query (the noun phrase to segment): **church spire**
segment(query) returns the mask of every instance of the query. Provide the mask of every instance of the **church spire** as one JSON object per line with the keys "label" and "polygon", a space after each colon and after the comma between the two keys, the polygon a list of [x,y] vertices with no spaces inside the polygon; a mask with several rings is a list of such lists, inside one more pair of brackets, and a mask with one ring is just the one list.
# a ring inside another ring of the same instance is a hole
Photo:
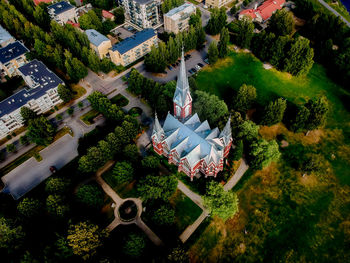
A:
{"label": "church spire", "polygon": [[231,115],[230,115],[226,124],[219,137],[224,139],[224,143],[227,144],[228,140],[229,142],[232,137],[231,124]]}
{"label": "church spire", "polygon": [[160,124],[157,116],[157,114],[155,111],[155,121],[154,123],[152,135],[156,134],[158,135],[163,132],[163,129]]}
{"label": "church spire", "polygon": [[173,98],[174,106],[174,115],[182,119],[186,119],[187,117],[191,115],[192,109],[192,99],[190,93],[188,80],[186,72],[186,69],[184,57],[184,52],[182,47],[181,61],[176,87],[175,93]]}

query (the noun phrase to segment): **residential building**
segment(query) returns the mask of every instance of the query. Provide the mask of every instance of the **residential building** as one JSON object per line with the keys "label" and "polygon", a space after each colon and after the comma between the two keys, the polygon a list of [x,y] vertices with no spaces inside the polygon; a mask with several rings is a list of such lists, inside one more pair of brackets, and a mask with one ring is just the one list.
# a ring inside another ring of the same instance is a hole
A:
{"label": "residential building", "polygon": [[30,51],[19,41],[15,41],[0,49],[0,67],[2,71],[2,73],[11,77],[18,74],[17,69],[22,66],[27,62],[25,54]]}
{"label": "residential building", "polygon": [[193,4],[189,3],[186,3],[182,5],[171,10],[167,13],[164,16],[164,28],[166,32],[172,32],[176,34],[189,28],[189,24],[190,16],[195,13],[196,13],[196,8]]}
{"label": "residential building", "polygon": [[133,62],[142,57],[151,51],[151,47],[158,44],[158,39],[156,31],[152,29],[145,29],[145,30],[138,32],[132,36],[127,38],[121,42],[117,43],[118,44],[113,45],[109,52],[112,62],[118,65],[126,66]]}
{"label": "residential building", "polygon": [[160,23],[160,1],[154,0],[123,0],[122,2],[125,12],[126,20],[139,27],[144,29],[147,28],[153,28],[157,27]]}
{"label": "residential building", "polygon": [[268,0],[258,7],[257,8],[257,4],[254,9],[248,9],[244,10],[239,13],[239,19],[241,19],[246,16],[247,17],[249,17],[254,21],[262,23],[268,20],[272,15],[274,13],[278,10],[282,9],[284,4],[285,4],[285,0]]}
{"label": "residential building", "polygon": [[37,6],[38,5],[41,3],[50,3],[54,0],[33,0],[35,5]]}
{"label": "residential building", "polygon": [[17,69],[22,76],[28,87],[25,88],[4,100],[0,102],[0,140],[15,130],[23,126],[23,120],[20,113],[20,108],[25,106],[33,110],[39,114],[43,113],[49,110],[54,106],[62,102],[57,92],[57,88],[59,84],[64,84],[64,82],[41,62],[36,59]]}
{"label": "residential building", "polygon": [[101,59],[107,56],[109,51],[109,50],[112,46],[111,42],[108,38],[97,31],[93,29],[88,29],[90,30],[86,30],[85,33],[87,36],[90,42],[90,46],[92,50],[93,49],[99,57]]}
{"label": "residential building", "polygon": [[168,158],[168,162],[177,166],[179,172],[183,172],[193,180],[193,177],[203,173],[205,177],[212,176],[216,177],[217,173],[223,169],[224,159],[228,156],[232,143],[232,139],[230,117],[221,133],[218,128],[211,129],[207,121],[201,122],[197,114],[192,115],[192,99],[187,78],[183,51],[182,53],[180,68],[173,100],[174,112],[173,116],[169,111],[162,128],[156,114],[151,139],[155,152]]}
{"label": "residential building", "polygon": [[109,19],[112,21],[116,20],[115,19],[115,18],[114,14],[108,11],[104,10],[102,10],[102,16],[104,20]]}
{"label": "residential building", "polygon": [[1,26],[0,27],[0,47],[5,47],[9,44],[15,42],[15,38],[12,36],[11,36],[9,32]]}
{"label": "residential building", "polygon": [[55,3],[47,7],[49,15],[50,15],[51,19],[62,25],[66,24],[68,20],[72,21],[73,22],[77,22],[77,12],[75,7],[69,3],[65,1],[62,1]]}
{"label": "residential building", "polygon": [[234,0],[205,0],[205,4],[210,8],[220,8],[232,2]]}

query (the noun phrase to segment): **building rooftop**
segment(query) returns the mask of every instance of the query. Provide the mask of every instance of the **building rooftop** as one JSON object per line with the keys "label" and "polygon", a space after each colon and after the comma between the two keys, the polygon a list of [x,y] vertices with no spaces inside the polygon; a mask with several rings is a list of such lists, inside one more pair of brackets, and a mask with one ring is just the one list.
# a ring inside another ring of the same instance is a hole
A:
{"label": "building rooftop", "polygon": [[7,41],[11,39],[13,39],[13,38],[8,31],[1,26],[0,27],[0,44]]}
{"label": "building rooftop", "polygon": [[190,14],[196,11],[196,7],[192,4],[190,3],[186,3],[182,5],[171,10],[163,16],[165,16],[170,17],[175,20],[179,19],[181,16],[181,12],[184,12]]}
{"label": "building rooftop", "polygon": [[138,32],[132,36],[127,38],[121,42],[116,44],[112,47],[112,51],[117,51],[121,54],[123,54],[134,48],[144,42],[158,34],[152,29],[145,29],[139,32]]}
{"label": "building rooftop", "polygon": [[87,36],[89,40],[94,46],[98,47],[101,43],[106,41],[110,41],[107,37],[97,31],[93,29],[89,29],[85,31],[85,33]]}
{"label": "building rooftop", "polygon": [[56,15],[60,14],[68,10],[75,8],[74,6],[69,3],[65,1],[60,1],[62,2],[55,3],[49,6],[48,5],[48,10],[52,12]]}
{"label": "building rooftop", "polygon": [[50,3],[54,0],[34,0],[34,4],[37,5],[39,5],[41,3]]}
{"label": "building rooftop", "polygon": [[23,66],[18,69],[21,74],[29,87],[18,92],[4,100],[0,102],[0,117],[10,113],[23,106],[30,100],[37,99],[45,94],[49,90],[56,87],[60,84],[64,84],[64,82],[55,74],[46,67],[42,62],[35,59]]}
{"label": "building rooftop", "polygon": [[133,0],[133,1],[138,3],[141,4],[147,4],[147,3],[155,1],[156,0]]}
{"label": "building rooftop", "polygon": [[20,42],[18,41],[13,42],[15,43],[11,43],[5,47],[0,49],[0,61],[3,65],[4,64],[26,53],[30,51]]}
{"label": "building rooftop", "polygon": [[112,19],[114,16],[114,14],[108,11],[104,10],[102,10],[102,16],[105,18]]}
{"label": "building rooftop", "polygon": [[240,12],[241,15],[246,15],[254,19],[259,16],[265,21],[266,20],[270,18],[275,11],[281,9],[283,5],[285,2],[285,0],[268,0],[266,1],[256,9],[247,9]]}

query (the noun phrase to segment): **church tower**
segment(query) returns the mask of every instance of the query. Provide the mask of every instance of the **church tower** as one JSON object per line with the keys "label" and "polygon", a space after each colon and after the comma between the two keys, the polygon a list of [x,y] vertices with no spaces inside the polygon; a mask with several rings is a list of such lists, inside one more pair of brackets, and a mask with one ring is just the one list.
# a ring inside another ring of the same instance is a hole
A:
{"label": "church tower", "polygon": [[181,61],[179,73],[177,81],[175,93],[173,98],[174,112],[174,116],[180,120],[183,121],[187,119],[192,113],[192,97],[191,97],[189,88],[188,79],[186,74],[186,70],[183,49],[182,52]]}

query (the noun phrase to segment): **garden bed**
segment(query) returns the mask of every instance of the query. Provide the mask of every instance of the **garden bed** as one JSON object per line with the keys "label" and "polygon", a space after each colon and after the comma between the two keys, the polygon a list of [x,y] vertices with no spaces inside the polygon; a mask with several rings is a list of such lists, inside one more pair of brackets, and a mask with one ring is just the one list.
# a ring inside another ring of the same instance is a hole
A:
{"label": "garden bed", "polygon": [[124,106],[128,105],[129,101],[128,99],[121,94],[117,94],[117,95],[110,99],[110,101],[114,104],[115,104],[120,107],[124,107]]}

